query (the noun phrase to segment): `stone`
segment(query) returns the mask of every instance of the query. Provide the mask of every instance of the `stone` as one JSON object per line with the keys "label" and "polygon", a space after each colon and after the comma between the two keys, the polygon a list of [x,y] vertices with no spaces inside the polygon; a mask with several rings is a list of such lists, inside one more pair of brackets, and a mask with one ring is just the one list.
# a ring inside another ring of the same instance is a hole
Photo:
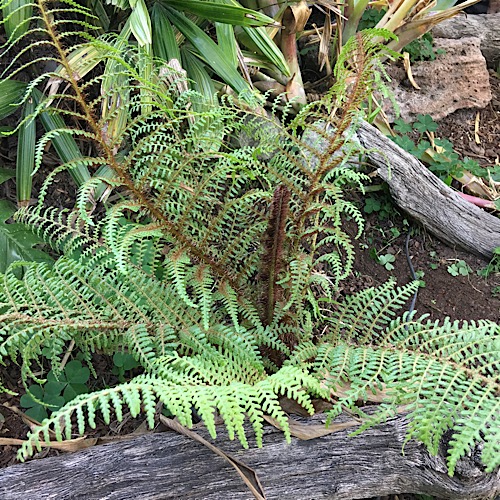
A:
{"label": "stone", "polygon": [[[412,64],[411,69],[414,80],[419,86],[420,90],[415,89],[409,81],[405,70],[400,66],[392,66],[387,69],[392,81],[389,85],[400,108],[400,117],[406,121],[414,121],[418,114],[428,114],[435,120],[441,119],[459,109],[468,108],[484,108],[492,99],[489,76],[485,60],[480,51],[480,38],[469,37],[458,40],[450,39],[435,39],[435,48],[445,50],[444,54],[438,55],[434,61],[425,61]],[[395,114],[389,101],[385,101],[384,110],[390,119],[395,119]]]}
{"label": "stone", "polygon": [[461,39],[467,37],[478,37],[481,41],[480,47],[489,67],[496,70],[500,62],[500,0],[494,0],[490,3],[489,8],[492,13],[480,15],[458,15],[442,22],[433,28],[432,33],[435,39],[440,38],[444,38]]}

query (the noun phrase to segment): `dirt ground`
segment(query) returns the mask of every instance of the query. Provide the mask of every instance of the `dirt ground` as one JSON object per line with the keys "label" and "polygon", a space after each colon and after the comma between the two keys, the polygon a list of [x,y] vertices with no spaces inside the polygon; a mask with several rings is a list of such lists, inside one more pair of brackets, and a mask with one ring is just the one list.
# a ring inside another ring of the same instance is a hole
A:
{"label": "dirt ground", "polygon": [[[500,296],[494,293],[495,287],[500,286],[500,274],[494,274],[487,278],[479,277],[477,272],[485,268],[487,262],[457,248],[450,248],[420,228],[405,225],[402,216],[381,223],[377,218],[369,216],[367,223],[367,228],[363,237],[356,241],[357,255],[352,275],[340,285],[344,293],[352,293],[365,287],[380,285],[392,277],[401,285],[412,280],[405,252],[405,245],[408,231],[413,231],[408,245],[409,255],[416,271],[425,273],[422,278],[426,285],[419,289],[415,308],[419,314],[428,314],[432,320],[441,320],[447,316],[454,320],[470,320],[489,319],[496,322],[500,321]],[[395,255],[394,269],[388,270],[373,257],[373,249],[377,250],[378,255],[389,253]],[[453,276],[447,269],[463,259],[471,269],[467,275]],[[389,230],[396,228],[402,233],[399,237],[391,239]]]}
{"label": "dirt ground", "polygon": [[[389,216],[383,220],[376,214],[368,214],[364,236],[356,242],[357,254],[353,275],[342,284],[349,293],[361,287],[381,284],[391,276],[396,278],[399,284],[407,283],[411,278],[405,250],[405,242],[408,231],[412,230],[408,248],[414,269],[424,273],[425,287],[419,290],[416,306],[418,313],[428,313],[432,319],[443,319],[446,315],[453,319],[464,320],[488,319],[500,322],[500,290],[495,290],[500,284],[500,273],[493,274],[486,278],[477,275],[488,263],[457,248],[450,248],[413,223],[402,213],[391,210]],[[479,111],[479,136],[482,144],[477,145],[474,139],[475,121],[478,110],[459,110],[441,121],[436,136],[449,139],[454,145],[457,152],[463,157],[467,156],[477,160],[481,166],[500,171],[500,77],[491,71],[492,102],[484,109]],[[372,257],[374,248],[379,256],[389,252],[395,255],[394,269],[388,271]],[[467,275],[453,276],[447,269],[462,260],[471,268]],[[401,234],[398,238],[392,238],[396,228]]]}

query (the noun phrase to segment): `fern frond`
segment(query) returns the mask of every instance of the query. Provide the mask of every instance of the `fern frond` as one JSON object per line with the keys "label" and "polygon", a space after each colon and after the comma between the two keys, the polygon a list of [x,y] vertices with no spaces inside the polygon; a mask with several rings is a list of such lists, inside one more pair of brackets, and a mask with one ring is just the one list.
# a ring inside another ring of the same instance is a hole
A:
{"label": "fern frond", "polygon": [[[394,317],[395,309],[403,306],[417,285],[413,284],[394,290],[394,283],[390,282],[377,289],[370,289],[350,297],[332,313],[332,329],[319,345],[304,344],[298,348],[290,361],[293,365],[311,361],[314,371],[339,400],[338,407],[343,405],[354,406],[357,400],[365,401],[370,393],[378,394],[390,404],[406,404],[410,411],[410,421],[407,439],[415,438],[423,442],[432,454],[437,454],[439,444],[445,432],[452,429],[454,437],[450,443],[448,464],[451,475],[458,460],[478,441],[484,442],[489,459],[499,450],[496,423],[499,408],[498,395],[500,391],[500,326],[489,321],[473,322],[444,321],[441,325],[407,313],[401,317]],[[362,428],[386,418],[380,415]],[[498,464],[498,459],[493,459],[494,466],[488,461],[490,471]]]}
{"label": "fern frond", "polygon": [[347,297],[332,314],[332,327],[329,334],[329,338],[336,339],[341,338],[348,342],[354,342],[362,344],[378,338],[377,332],[384,328],[387,323],[396,316],[397,311],[401,309],[418,288],[418,282],[413,282],[401,287],[396,288],[394,280],[390,280],[380,287],[367,289]]}
{"label": "fern frond", "polygon": [[213,295],[215,300],[220,300],[223,304],[228,314],[232,321],[234,327],[238,332],[240,328],[239,311],[238,300],[238,296],[234,289],[225,281],[221,280],[219,283],[217,292]]}
{"label": "fern frond", "polygon": [[131,347],[131,352],[136,359],[144,367],[150,371],[155,370],[155,361],[157,357],[156,345],[153,337],[144,324],[136,324],[127,329],[127,330],[124,334],[124,342]]}
{"label": "fern frond", "polygon": [[[53,264],[16,263],[0,279],[0,362],[21,362],[23,383],[31,379],[43,384],[35,368],[43,363],[42,350],[57,373],[69,342],[91,364],[93,354],[127,351],[139,362],[145,372],[128,383],[77,397],[32,431],[19,453],[25,459],[54,431],[57,438],[70,437],[75,418],[79,434],[94,426],[98,411],[108,424],[113,417],[121,420],[126,407],[134,417],[143,412],[152,427],[159,402],[184,425],[191,426],[194,407],[215,437],[215,416],[222,416],[229,435],[247,446],[243,423],[249,418],[259,446],[262,442],[264,414],[274,417],[290,440],[287,418],[278,401],[284,394],[312,412],[311,395],[337,399],[336,410],[356,404],[374,392],[385,403],[380,413],[365,425],[384,420],[402,402],[412,411],[408,437],[420,438],[434,453],[444,432],[451,429],[449,468],[475,443],[482,440],[489,469],[498,465],[499,326],[488,322],[436,324],[414,314],[396,315],[416,289],[416,282],[396,289],[393,283],[361,292],[340,302],[334,300],[339,280],[350,274],[354,257],[353,243],[343,228],[344,217],[352,218],[362,232],[363,216],[344,196],[346,186],[362,187],[366,177],[350,165],[352,157],[363,152],[353,137],[361,115],[360,106],[373,89],[380,88],[378,38],[391,36],[380,29],[357,35],[347,43],[335,71],[337,82],[322,100],[308,106],[293,119],[282,120],[240,107],[230,97],[222,98],[220,106],[177,83],[186,76],[120,37],[111,36],[96,40],[89,32],[75,34],[68,25],[86,26],[88,10],[70,1],[37,0],[31,28],[25,36],[41,35],[35,46],[50,50],[48,55],[34,60],[34,64],[56,61],[58,69],[38,76],[28,85],[22,101],[37,97],[34,113],[25,120],[60,115],[36,146],[36,166],[42,166],[47,147],[62,137],[77,139],[88,147],[89,156],[73,154],[49,174],[41,189],[38,206],[23,209],[16,216],[64,255]],[[42,206],[55,178],[63,171],[74,172],[84,170],[74,212]],[[25,70],[32,62],[25,62],[28,48],[21,48],[7,65],[5,77]],[[98,190],[115,191],[105,207],[98,206]],[[6,45],[8,55],[13,49],[12,38]],[[46,97],[37,89],[46,83]]]}
{"label": "fern frond", "polygon": [[[112,410],[120,422],[123,417],[123,406],[126,405],[134,418],[142,411],[146,415],[149,425],[153,427],[157,401],[161,401],[172,414],[176,415],[182,425],[190,427],[192,423],[192,407],[194,406],[204,421],[211,435],[215,438],[216,434],[214,415],[217,410],[223,419],[230,438],[234,440],[235,434],[245,448],[249,446],[243,428],[243,423],[248,413],[258,445],[262,445],[264,412],[278,421],[285,433],[286,439],[290,440],[286,415],[278,404],[278,396],[284,394],[295,398],[312,413],[314,411],[307,392],[321,393],[318,381],[301,370],[293,367],[287,367],[281,373],[270,376],[252,385],[233,382],[229,385],[221,386],[200,385],[193,379],[194,385],[187,384],[177,385],[169,384],[158,378],[147,375],[138,376],[133,381],[116,387],[78,396],[71,402],[57,412],[57,418],[46,419],[34,432],[30,433],[27,440],[20,449],[19,456],[25,458],[33,454],[33,448],[41,449],[41,440],[49,441],[49,431],[54,431],[57,439],[62,440],[63,428],[67,439],[71,439],[72,430],[72,416],[76,415],[79,434],[83,434],[86,424],[94,429],[96,411],[100,411],[105,422],[109,424]],[[189,378],[185,373],[184,378]]]}

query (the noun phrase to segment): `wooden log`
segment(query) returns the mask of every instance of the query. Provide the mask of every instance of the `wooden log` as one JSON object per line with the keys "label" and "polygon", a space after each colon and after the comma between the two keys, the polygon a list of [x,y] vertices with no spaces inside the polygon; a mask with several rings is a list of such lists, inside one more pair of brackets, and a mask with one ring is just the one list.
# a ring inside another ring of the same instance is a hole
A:
{"label": "wooden log", "polygon": [[500,247],[500,219],[466,201],[434,175],[419,161],[382,134],[375,128],[364,121],[357,133],[358,139],[362,146],[369,150],[366,156],[369,163],[376,167],[380,177],[387,182],[396,204],[433,234],[450,246],[458,246],[483,258],[490,259],[496,247]]}
{"label": "wooden log", "polygon": [[[399,493],[417,493],[433,495],[447,500],[493,498],[500,493],[500,473],[485,474],[476,449],[460,461],[454,478],[447,476],[444,456],[431,457],[422,445],[413,441],[407,442],[402,453],[407,421],[400,415],[355,437],[349,437],[349,429],[306,442],[293,438],[291,446],[286,443],[281,432],[266,425],[263,447],[243,450],[238,443],[231,441],[221,432],[215,444],[255,470],[267,499],[307,500],[314,499],[347,500]],[[159,434],[148,434],[132,440],[97,446],[77,453],[42,459],[12,466],[0,471],[0,496],[1,500],[87,499],[125,500],[130,499],[179,499],[233,500],[254,498],[240,477],[228,463],[205,447],[183,435],[168,432]],[[325,416],[318,415],[305,421],[306,425],[318,424]],[[209,439],[206,430],[200,428],[197,433]],[[341,415],[340,421],[350,419]]]}

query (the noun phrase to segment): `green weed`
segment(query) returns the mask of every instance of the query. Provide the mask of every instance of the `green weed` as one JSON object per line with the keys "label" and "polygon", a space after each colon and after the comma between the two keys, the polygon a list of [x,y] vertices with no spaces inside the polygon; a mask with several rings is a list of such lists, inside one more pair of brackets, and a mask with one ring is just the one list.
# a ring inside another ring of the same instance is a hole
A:
{"label": "green weed", "polygon": [[90,392],[87,385],[90,375],[90,370],[78,360],[73,360],[68,362],[60,374],[56,374],[53,369],[48,372],[46,382],[42,385],[35,384],[30,386],[27,393],[21,396],[20,401],[21,406],[26,409],[25,414],[40,422],[49,417],[49,414],[61,408],[67,403],[72,400],[78,395]]}
{"label": "green weed", "polygon": [[386,254],[378,256],[378,261],[381,265],[385,267],[386,270],[390,271],[394,269],[394,267],[393,263],[394,263],[396,259],[394,255],[389,253]]}
{"label": "green weed", "polygon": [[448,266],[447,269],[448,273],[453,276],[457,276],[461,275],[463,276],[467,276],[471,273],[471,269],[468,265],[464,260],[458,260],[458,261]]}
{"label": "green weed", "polygon": [[401,119],[395,121],[394,130],[400,134],[391,138],[394,142],[428,166],[429,170],[446,183],[450,185],[454,177],[459,177],[466,170],[481,178],[495,180],[500,179],[500,170],[492,172],[479,166],[478,162],[467,157],[461,160],[452,143],[446,139],[433,139],[433,145],[428,139],[438,128],[438,124],[428,115],[418,115],[416,123],[410,124]]}

